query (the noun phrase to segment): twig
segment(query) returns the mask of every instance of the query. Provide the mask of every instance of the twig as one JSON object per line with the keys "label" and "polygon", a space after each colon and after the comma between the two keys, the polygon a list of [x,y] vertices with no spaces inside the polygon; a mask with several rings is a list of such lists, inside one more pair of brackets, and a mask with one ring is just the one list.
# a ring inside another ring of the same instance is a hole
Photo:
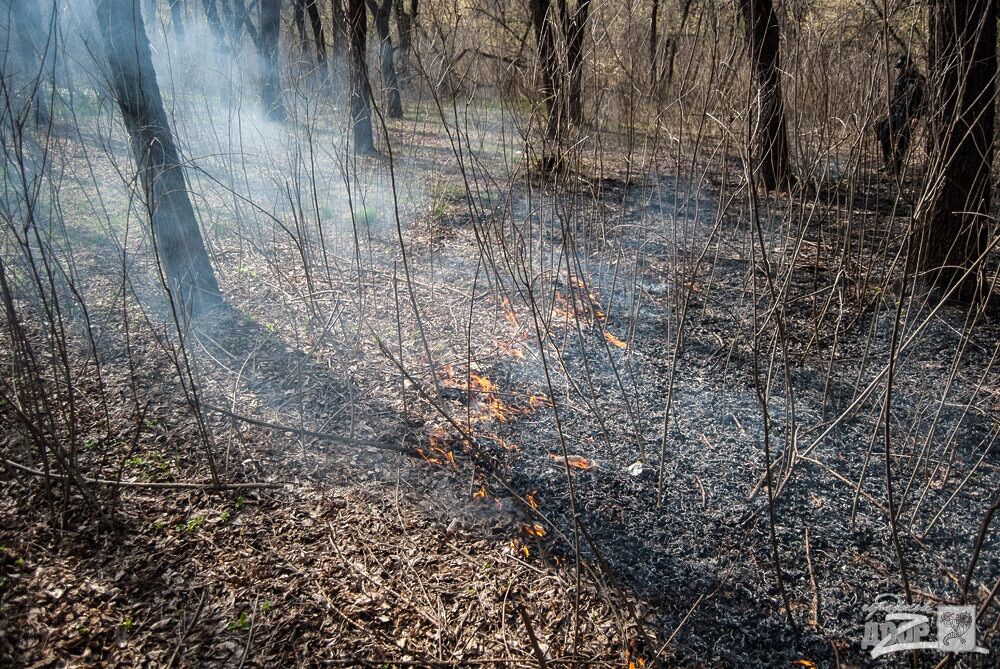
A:
{"label": "twig", "polygon": [[412,449],[387,443],[367,440],[359,440],[332,434],[284,425],[249,417],[226,409],[202,402],[202,406],[206,409],[220,413],[239,421],[273,430],[335,443],[347,446],[366,447],[392,451],[413,457],[421,457],[416,449]]}
{"label": "twig", "polygon": [[820,625],[820,609],[821,603],[820,594],[811,558],[810,541],[810,536],[808,526],[805,530],[804,542],[805,544],[805,554],[810,582],[813,594],[812,599],[812,625],[814,629],[819,629]]}
{"label": "twig", "polygon": [[[284,487],[288,483],[276,482],[215,483],[211,482],[200,483],[192,482],[143,482],[102,479],[84,478],[85,483],[96,485],[103,485],[115,487],[143,488],[152,489],[190,489],[195,490],[202,489],[225,490],[260,489],[276,489]],[[23,465],[8,459],[4,459],[4,463],[14,469],[41,478],[59,480],[66,480],[67,476],[54,473],[49,473]]]}
{"label": "twig", "polygon": [[541,648],[532,626],[530,619],[524,607],[520,604],[516,602],[515,607],[526,629],[534,653],[540,669],[546,669],[547,665],[546,663],[545,654]]}

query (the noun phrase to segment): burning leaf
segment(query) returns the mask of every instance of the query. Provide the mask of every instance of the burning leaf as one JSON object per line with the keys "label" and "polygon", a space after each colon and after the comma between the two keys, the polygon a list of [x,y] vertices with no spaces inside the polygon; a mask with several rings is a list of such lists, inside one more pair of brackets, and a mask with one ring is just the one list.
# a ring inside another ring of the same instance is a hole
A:
{"label": "burning leaf", "polygon": [[[569,467],[586,471],[588,470],[597,469],[597,464],[581,456],[572,454],[565,457],[565,462]],[[549,456],[553,461],[559,462],[563,461],[563,457],[561,455],[554,453],[550,453]]]}
{"label": "burning leaf", "polygon": [[628,345],[625,341],[623,341],[608,331],[605,330],[603,334],[606,340],[612,345],[618,348],[622,349],[626,349]]}
{"label": "burning leaf", "polygon": [[527,524],[523,523],[520,525],[522,531],[527,535],[541,538],[545,536],[546,532],[544,528],[541,524],[537,523]]}
{"label": "burning leaf", "polygon": [[512,553],[516,556],[523,555],[525,558],[530,557],[530,550],[526,545],[522,545],[518,539],[514,539],[510,542],[510,546]]}

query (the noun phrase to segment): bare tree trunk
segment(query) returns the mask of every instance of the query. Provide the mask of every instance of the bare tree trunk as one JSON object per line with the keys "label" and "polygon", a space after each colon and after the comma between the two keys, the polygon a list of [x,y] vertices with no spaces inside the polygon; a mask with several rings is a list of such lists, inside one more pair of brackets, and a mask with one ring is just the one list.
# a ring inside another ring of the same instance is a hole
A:
{"label": "bare tree trunk", "polygon": [[367,30],[367,12],[364,0],[348,0],[348,14],[350,77],[350,111],[355,155],[369,155],[375,152],[372,131],[370,84],[366,66]]}
{"label": "bare tree trunk", "polygon": [[261,94],[263,109],[268,118],[275,121],[283,121],[288,118],[282,101],[279,62],[279,47],[281,0],[260,0],[260,37],[258,49],[261,60]]}
{"label": "bare tree trunk", "polygon": [[666,79],[668,84],[672,82],[674,74],[678,41],[684,33],[687,21],[690,14],[691,0],[683,0],[682,12],[679,25],[673,36],[668,40],[667,48]]}
{"label": "bare tree trunk", "polygon": [[175,38],[179,40],[183,38],[184,34],[183,14],[180,0],[170,0],[171,21],[175,36]]}
{"label": "bare tree trunk", "polygon": [[305,0],[293,0],[293,24],[299,40],[301,53],[305,56],[308,54],[308,42],[305,27]]}
{"label": "bare tree trunk", "polygon": [[660,0],[652,0],[652,5],[650,17],[650,35],[648,47],[648,55],[650,71],[650,81],[655,83],[658,77],[657,72],[657,54],[659,38],[658,35],[658,19]]}
{"label": "bare tree trunk", "polygon": [[399,47],[400,57],[398,61],[399,69],[405,73],[408,66],[409,55],[411,48],[417,8],[417,0],[411,0],[411,13],[407,13],[404,6],[404,0],[393,0],[393,6],[399,34]]}
{"label": "bare tree trunk", "polygon": [[164,108],[154,70],[148,41],[137,0],[96,0],[97,16],[111,70],[113,90],[125,123],[150,216],[155,248],[162,263],[169,287],[192,313],[201,313],[221,303],[222,299],[190,200],[181,164]]}
{"label": "bare tree trunk", "polygon": [[311,27],[313,35],[317,57],[317,66],[320,73],[325,79],[328,70],[326,47],[326,39],[319,11],[315,0],[305,0],[305,6]]}
{"label": "bare tree trunk", "polygon": [[772,0],[740,0],[756,91],[756,101],[757,111],[751,149],[754,177],[768,190],[786,187],[789,182],[788,142],[780,80],[780,28]]}
{"label": "bare tree trunk", "polygon": [[387,97],[387,115],[392,118],[403,118],[403,111],[397,75],[394,60],[395,49],[391,40],[390,23],[392,6],[391,5],[392,0],[382,0],[378,2],[374,0],[369,0],[368,4],[374,18],[376,28],[380,41],[379,51],[381,72],[386,87]]}
{"label": "bare tree trunk", "polygon": [[[50,41],[44,30],[40,13],[33,1],[24,3],[20,0],[0,0],[0,20],[4,20],[0,26],[8,42],[13,42],[20,68],[24,73],[24,79],[18,83],[30,91],[31,105],[36,126],[47,126],[51,119],[48,101],[45,96],[45,82],[49,80],[46,70],[49,65]],[[8,24],[7,20],[11,21],[13,25]]]}
{"label": "bare tree trunk", "polygon": [[225,39],[225,35],[218,12],[215,0],[202,0],[203,8],[212,34],[220,48],[224,45]]}
{"label": "bare tree trunk", "polygon": [[590,0],[578,0],[577,8],[570,22],[570,28],[567,38],[567,56],[570,79],[570,86],[568,108],[570,120],[575,124],[583,123],[582,98],[583,60],[583,49],[589,15]]}
{"label": "bare tree trunk", "polygon": [[334,66],[335,70],[339,73],[346,69],[349,49],[349,33],[346,14],[344,8],[343,0],[331,0],[332,19],[333,31],[333,47],[332,47]]}
{"label": "bare tree trunk", "polygon": [[560,70],[552,24],[548,15],[550,11],[550,0],[530,0],[529,5],[532,25],[536,36],[541,74],[541,85],[540,89],[547,112],[547,116],[540,167],[543,172],[554,172],[561,164],[561,132],[564,125],[562,97],[559,93]]}
{"label": "bare tree trunk", "polygon": [[947,291],[953,288],[958,299],[971,300],[979,297],[982,284],[982,265],[977,263],[988,245],[988,223],[991,212],[991,171],[994,149],[996,76],[997,72],[997,0],[933,0],[930,4],[930,73],[933,86],[930,153],[931,157],[918,227],[918,266],[923,282]]}

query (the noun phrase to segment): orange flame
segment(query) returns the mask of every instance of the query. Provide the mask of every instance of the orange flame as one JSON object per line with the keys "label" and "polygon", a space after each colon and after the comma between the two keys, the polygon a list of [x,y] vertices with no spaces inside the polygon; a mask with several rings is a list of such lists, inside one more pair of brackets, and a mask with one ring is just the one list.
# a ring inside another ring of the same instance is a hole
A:
{"label": "orange flame", "polygon": [[[590,470],[596,468],[596,464],[593,462],[581,456],[572,454],[565,457],[565,463],[571,468],[583,470]],[[564,458],[560,455],[556,453],[550,453],[549,458],[558,462],[563,462]]]}
{"label": "orange flame", "polygon": [[526,535],[540,538],[545,536],[546,534],[545,528],[539,523],[526,524],[525,522],[520,524],[521,529]]}

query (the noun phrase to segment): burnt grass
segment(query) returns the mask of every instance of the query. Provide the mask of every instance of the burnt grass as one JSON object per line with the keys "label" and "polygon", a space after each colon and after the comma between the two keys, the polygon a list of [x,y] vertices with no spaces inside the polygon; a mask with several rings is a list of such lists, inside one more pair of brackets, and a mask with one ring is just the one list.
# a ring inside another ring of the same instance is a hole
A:
{"label": "burnt grass", "polygon": [[[583,361],[584,356],[599,357],[600,341],[568,344],[561,354],[568,376],[593,376],[593,411],[603,413],[607,436],[577,411],[563,410],[560,416],[567,452],[588,458],[594,468],[572,471],[572,492],[560,460],[560,437],[551,415],[513,425],[509,432],[523,448],[506,459],[500,470],[515,489],[535,495],[545,516],[564,536],[552,551],[569,559],[576,549],[610,583],[636,592],[644,625],[672,643],[649,653],[670,666],[792,666],[803,657],[824,667],[871,662],[861,647],[865,606],[881,593],[903,593],[887,520],[881,395],[850,408],[857,395],[888,360],[898,294],[874,297],[840,316],[854,321],[834,350],[828,333],[813,338],[815,310],[794,301],[833,279],[820,260],[792,275],[785,314],[791,355],[790,374],[799,451],[834,424],[807,454],[850,481],[865,480],[859,492],[814,462],[796,459],[786,480],[776,472],[775,533],[783,583],[795,623],[790,624],[780,596],[768,520],[762,409],[754,384],[748,249],[731,241],[750,234],[745,217],[727,215],[713,234],[714,203],[684,194],[685,183],[672,177],[652,175],[611,196],[624,210],[618,224],[675,225],[683,219],[693,232],[680,254],[704,260],[693,272],[694,291],[674,290],[668,268],[677,265],[677,252],[666,242],[644,240],[642,252],[649,273],[634,287],[641,301],[634,319],[609,316],[606,329],[631,332],[630,353],[610,349],[627,387],[624,400],[612,365]],[[997,455],[990,450],[997,428],[987,394],[975,391],[1000,334],[1000,316],[994,307],[981,316],[961,354],[949,401],[938,412],[933,393],[946,387],[968,309],[953,304],[943,308],[901,356],[896,371],[890,408],[893,445],[911,455],[930,430],[935,444],[949,437],[955,445],[952,476],[963,478],[986,449],[972,488],[959,492],[926,536],[918,533],[949,497],[939,485],[913,513],[914,491],[909,490],[901,540],[912,588],[923,601],[957,601],[975,536],[1000,480]],[[789,399],[779,370],[769,404],[771,461],[789,456]],[[905,219],[910,192],[895,203],[883,184],[865,202],[889,234],[872,244],[898,245],[903,232],[889,210]],[[683,299],[689,299],[679,347],[666,441],[660,439],[675,346],[676,315]],[[1000,545],[993,532],[975,573],[987,587],[1000,575]],[[767,232],[776,231],[786,200],[765,202]],[[513,366],[492,369],[514,387],[529,382]],[[896,501],[912,470],[896,461]],[[901,331],[907,334],[928,311],[914,309]],[[815,242],[828,233],[815,224],[802,238]],[[571,403],[572,391],[555,394],[556,405]],[[758,309],[766,311],[766,287],[761,279]],[[879,253],[852,239],[860,256]],[[627,470],[644,455],[641,473]]]}
{"label": "burnt grass", "polygon": [[[838,186],[761,198],[761,229],[783,300],[775,313],[736,165],[681,179],[674,164],[594,178],[583,168],[558,186],[532,175],[471,208],[444,147],[426,147],[400,159],[403,173],[424,179],[434,169],[453,190],[433,212],[416,205],[403,211],[419,317],[389,313],[407,299],[391,224],[366,229],[365,266],[323,279],[329,287],[307,308],[299,250],[287,244],[245,255],[241,243],[220,235],[213,253],[232,309],[193,329],[190,340],[205,428],[193,418],[163,312],[132,313],[140,327],[125,328],[113,257],[80,251],[100,336],[78,345],[102,361],[104,376],[80,374],[81,393],[110,399],[110,419],[96,401],[81,408],[81,440],[93,425],[113,424],[78,456],[91,474],[150,482],[205,480],[205,454],[211,447],[227,482],[282,481],[285,487],[235,493],[104,490],[112,519],[91,513],[67,490],[8,469],[4,478],[2,655],[13,665],[284,666],[373,662],[395,666],[507,658],[496,666],[538,666],[538,651],[563,664],[740,667],[869,665],[860,645],[866,603],[903,589],[885,511],[883,388],[855,401],[888,361],[898,299],[886,262],[899,248],[917,183],[905,184],[902,196],[873,177],[853,198],[858,217],[848,233],[830,212],[847,201]],[[950,304],[936,311],[907,309],[888,417],[902,549],[915,598],[930,602],[957,600],[976,532],[999,484],[994,361],[1000,326],[997,309],[986,309],[963,338],[968,309]],[[765,474],[764,415],[757,384],[768,380],[769,449],[774,468],[774,532],[790,623],[776,573]],[[984,544],[973,582],[988,588],[1000,577],[1000,547],[994,531]],[[927,486],[928,471],[907,466],[928,441],[949,472]],[[29,438],[14,428],[6,440],[10,458],[36,466]],[[996,612],[979,621],[980,645],[996,647]],[[158,289],[135,272],[130,290],[145,299]],[[419,333],[421,323],[436,365],[428,370]],[[490,382],[490,390],[469,390],[472,370]],[[365,177],[385,181],[384,162],[372,162]],[[407,374],[385,354],[398,344]],[[788,358],[774,336],[782,318]],[[475,437],[467,444],[444,414]],[[266,423],[304,428],[308,433],[275,430]],[[562,453],[587,462],[567,469]],[[671,376],[670,412],[662,438]],[[347,299],[360,286],[365,300]]]}

